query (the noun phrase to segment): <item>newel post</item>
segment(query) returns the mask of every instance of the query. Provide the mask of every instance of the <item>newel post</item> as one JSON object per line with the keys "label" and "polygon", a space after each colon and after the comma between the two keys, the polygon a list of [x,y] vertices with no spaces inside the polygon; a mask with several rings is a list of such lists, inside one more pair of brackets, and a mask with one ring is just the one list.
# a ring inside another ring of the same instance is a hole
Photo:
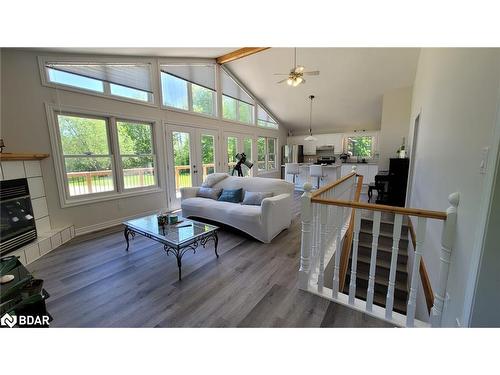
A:
{"label": "newel post", "polygon": [[434,302],[431,312],[430,320],[433,327],[437,327],[441,326],[442,316],[446,294],[451,255],[452,249],[454,245],[456,235],[457,209],[459,202],[459,193],[456,192],[449,195],[448,200],[451,205],[446,211],[447,217],[446,221],[444,222],[442,234],[442,244],[440,254],[440,259],[439,282],[435,291]]}
{"label": "newel post", "polygon": [[312,185],[309,183],[305,183],[303,187],[304,191],[303,195],[301,197],[301,218],[302,224],[301,233],[301,253],[299,275],[299,289],[307,289],[309,280],[310,270],[310,262],[312,243],[312,227],[311,223],[312,219],[312,212],[311,195]]}

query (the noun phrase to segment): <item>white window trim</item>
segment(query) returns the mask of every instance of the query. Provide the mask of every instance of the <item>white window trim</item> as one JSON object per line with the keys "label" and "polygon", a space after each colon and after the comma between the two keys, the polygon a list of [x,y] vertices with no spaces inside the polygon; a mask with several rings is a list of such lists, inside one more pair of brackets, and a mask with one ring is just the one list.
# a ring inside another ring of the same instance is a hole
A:
{"label": "white window trim", "polygon": [[[60,202],[62,208],[70,207],[92,203],[118,199],[134,196],[163,192],[161,166],[158,159],[158,150],[164,149],[158,146],[156,134],[156,128],[162,123],[158,120],[120,114],[96,111],[69,106],[61,106],[50,103],[45,103],[54,165],[56,173],[56,181],[58,186]],[[113,191],[100,193],[96,193],[70,197],[68,187],[64,162],[64,157],[60,140],[57,118],[56,117],[59,112],[84,116],[105,117],[109,119],[113,119],[112,123],[108,123],[108,141],[110,145],[111,156],[113,168],[112,171],[115,188]],[[129,189],[124,189],[122,180],[123,172],[117,168],[121,167],[121,161],[116,133],[116,120],[136,121],[140,123],[149,123],[152,127],[152,132],[155,181],[156,185]]]}
{"label": "white window trim", "polygon": [[[262,175],[279,171],[278,158],[279,155],[278,150],[278,146],[279,138],[276,136],[268,136],[258,135],[257,138],[256,144],[258,143],[258,139],[260,138],[264,138],[265,140],[265,169],[259,169],[258,166],[259,161],[258,158],[258,145],[257,148],[257,173],[258,175]],[[274,151],[275,159],[275,168],[273,169],[268,169],[269,156],[268,147],[268,139],[274,139],[275,141],[275,153]]]}
{"label": "white window trim", "polygon": [[192,87],[193,83],[185,80],[182,80],[187,83],[187,91],[188,105],[188,109],[183,109],[163,104],[163,90],[161,82],[161,70],[160,73],[160,82],[161,102],[160,104],[161,108],[170,111],[195,115],[204,117],[212,119],[218,119],[217,108],[218,108],[217,103],[217,94],[216,90],[211,90],[213,94],[213,115],[208,114],[200,112],[193,111]]}
{"label": "white window trim", "polygon": [[[158,90],[158,83],[159,77],[156,77],[155,61],[150,59],[108,58],[98,57],[98,58],[67,56],[38,56],[38,60],[41,82],[43,86],[61,90],[74,92],[130,103],[142,105],[150,107],[159,107],[158,99],[159,97]],[[59,83],[51,82],[48,77],[48,73],[45,67],[46,63],[51,61],[72,62],[92,61],[98,63],[137,63],[150,64],[151,68],[150,77],[152,84],[153,94],[149,93],[148,96],[152,96],[152,101],[147,102],[128,98],[121,96],[111,94],[109,83],[103,82],[104,93],[102,93]]]}
{"label": "white window trim", "polygon": [[[251,105],[253,107],[251,112],[252,120],[251,122],[244,122],[239,120],[240,118],[240,113],[239,109],[241,100],[222,94],[221,97],[222,102],[221,105],[221,113],[220,120],[223,121],[233,124],[243,125],[250,126],[255,128],[255,110],[256,106],[248,103],[245,104]],[[236,110],[237,120],[233,120],[223,117],[223,97],[225,96],[232,99],[236,101]]]}
{"label": "white window trim", "polygon": [[372,148],[372,154],[371,158],[367,158],[370,160],[373,159],[375,154],[379,152],[378,150],[379,132],[377,131],[358,131],[356,132],[343,133],[342,136],[342,151],[344,148],[344,146],[347,140],[347,138],[351,137],[362,136],[369,136],[373,137]]}

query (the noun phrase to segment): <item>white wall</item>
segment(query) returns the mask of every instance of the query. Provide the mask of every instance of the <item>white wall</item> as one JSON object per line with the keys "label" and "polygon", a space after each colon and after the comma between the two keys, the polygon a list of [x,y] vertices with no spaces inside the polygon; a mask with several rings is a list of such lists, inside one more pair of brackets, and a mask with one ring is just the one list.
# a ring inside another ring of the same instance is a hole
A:
{"label": "white wall", "polygon": [[474,327],[500,327],[500,294],[498,290],[500,283],[500,233],[498,229],[500,228],[500,152],[497,157],[497,166],[495,182],[493,189],[494,194],[489,211],[489,216],[484,248],[480,265],[475,293],[470,325]]}
{"label": "white wall", "polygon": [[[480,152],[484,146],[497,146],[492,144],[497,110],[500,76],[500,52],[496,49],[423,49],[420,54],[412,100],[411,123],[420,112],[420,125],[415,162],[415,174],[412,186],[411,206],[443,211],[448,207],[447,195],[458,190],[460,194],[460,204],[458,210],[457,237],[451,260],[451,270],[448,282],[448,291],[450,299],[446,302],[443,323],[448,326],[462,325],[467,324],[467,302],[466,291],[473,281],[474,270],[473,261],[480,250],[483,210],[487,203],[482,193],[492,186],[480,172]],[[433,286],[437,284],[440,242],[442,223],[429,220],[424,256],[425,263]],[[412,134],[412,124],[408,133]]]}
{"label": "white wall", "polygon": [[403,137],[407,138],[409,129],[411,108],[412,87],[405,87],[392,90],[383,95],[383,100],[380,135],[379,138],[379,151],[380,157],[378,165],[381,170],[389,170],[389,159],[392,157],[397,157],[396,150],[401,146]]}
{"label": "white wall", "polygon": [[[73,106],[89,110],[117,113],[126,116],[143,116],[148,119],[157,119],[159,123],[165,122],[211,128],[219,131],[222,139],[223,130],[253,134],[256,138],[258,135],[279,136],[278,147],[286,141],[287,130],[283,127],[278,131],[237,124],[212,118],[165,110],[160,108],[126,102],[42,86],[37,58],[40,53],[30,50],[4,49],[1,56],[2,64],[2,76],[1,99],[3,109],[2,116],[3,121],[2,134],[10,152],[38,152],[51,153],[50,141],[44,103],[60,103],[66,106]],[[62,209],[60,205],[53,160],[51,156],[42,161],[42,167],[49,211],[53,228],[67,224],[74,224],[76,229],[92,227],[100,223],[113,223],[125,217],[167,208],[167,192],[163,192],[84,205]],[[162,142],[158,142],[158,153],[166,166],[166,155],[162,147]],[[279,172],[266,175],[270,177],[279,177]],[[160,183],[166,189],[166,176]],[[163,129],[157,129],[157,133],[162,137]]]}

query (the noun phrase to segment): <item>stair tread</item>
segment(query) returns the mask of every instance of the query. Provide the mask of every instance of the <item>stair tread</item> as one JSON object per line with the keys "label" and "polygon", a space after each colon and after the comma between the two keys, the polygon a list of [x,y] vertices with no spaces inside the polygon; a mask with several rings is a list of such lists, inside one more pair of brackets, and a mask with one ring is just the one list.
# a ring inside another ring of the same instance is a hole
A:
{"label": "stair tread", "polygon": [[[392,253],[392,247],[385,245],[379,243],[377,247],[377,251],[382,251],[390,253]],[[371,243],[362,241],[359,241],[358,246],[360,246],[371,249],[372,245]],[[398,251],[398,255],[408,256],[407,255],[407,251],[408,250],[399,248]]]}
{"label": "stair tread", "polygon": [[[382,267],[390,270],[391,263],[390,262],[383,259],[377,258],[376,263],[377,267]],[[358,262],[362,262],[365,263],[369,265],[371,261],[370,257],[367,257],[361,254],[358,254]],[[407,273],[406,266],[406,264],[403,264],[398,262],[397,265],[397,271]]]}
{"label": "stair tread", "polygon": [[[393,307],[394,305],[394,310],[398,310],[401,312],[406,313],[407,303],[407,301],[404,301],[394,296],[394,300]],[[376,292],[375,291],[373,300],[375,304],[385,307],[386,303],[386,295]],[[356,297],[362,299],[366,301],[367,296],[367,292],[368,291],[360,289],[362,290],[356,290]]]}
{"label": "stair tread", "polygon": [[[393,232],[381,231],[379,233],[379,238],[380,236],[384,237],[393,238]],[[366,229],[360,228],[360,232],[363,233],[371,235],[373,235],[373,231],[372,228],[368,229]],[[401,236],[401,240],[406,241],[408,241],[408,234],[403,231],[402,230]]]}
{"label": "stair tread", "polygon": [[[381,219],[380,222],[382,224],[393,225],[394,223],[393,221],[385,220],[386,219]],[[364,221],[373,222],[373,218],[363,217],[362,216],[361,221]],[[402,226],[403,227],[407,227],[408,229],[408,224],[403,219]]]}
{"label": "stair tread", "polygon": [[[377,274],[375,274],[375,284],[384,285],[382,286],[388,287],[389,282],[388,279]],[[408,293],[407,287],[406,283],[402,282],[401,281],[396,279],[395,282],[395,288],[400,291]],[[361,279],[367,281],[368,283],[369,279],[369,275],[363,272],[357,272],[356,277],[357,279]],[[350,271],[349,269],[349,273],[350,275]]]}

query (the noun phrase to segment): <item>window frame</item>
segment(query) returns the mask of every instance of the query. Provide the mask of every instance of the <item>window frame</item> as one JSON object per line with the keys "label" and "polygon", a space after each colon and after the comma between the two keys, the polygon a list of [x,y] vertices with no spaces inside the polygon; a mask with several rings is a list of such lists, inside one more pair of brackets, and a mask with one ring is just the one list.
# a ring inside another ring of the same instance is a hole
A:
{"label": "window frame", "polygon": [[[371,156],[369,157],[363,157],[366,159],[370,160],[374,159],[376,152],[377,154],[378,146],[378,132],[372,131],[358,131],[360,132],[345,133],[343,134],[342,141],[342,148],[343,152],[347,152],[347,143],[349,138],[356,137],[372,137]],[[358,158],[357,156],[353,155],[353,158]],[[359,156],[359,158],[364,158],[360,156]]]}
{"label": "window frame", "polygon": [[[221,118],[223,121],[250,126],[255,126],[255,108],[256,106],[254,105],[232,97],[227,95],[221,94]],[[229,119],[224,117],[224,97],[230,98],[231,99],[235,101],[236,105],[236,120]],[[244,122],[240,120],[240,103],[242,102],[252,107],[252,109],[250,112],[251,118],[251,122]]]}
{"label": "window frame", "polygon": [[[263,136],[259,135],[256,142],[257,148],[257,170],[258,174],[263,174],[276,171],[279,170],[277,157],[278,155],[277,149],[278,145],[278,137],[270,136]],[[264,139],[265,141],[265,169],[259,169],[258,162],[259,164],[258,146],[258,142],[260,138]],[[268,168],[269,162],[269,155],[274,155],[275,160],[274,161],[275,165],[275,169],[270,169]],[[269,153],[269,140],[274,140],[274,153]]]}
{"label": "window frame", "polygon": [[[158,187],[157,160],[157,156],[155,144],[154,139],[154,124],[148,121],[144,121],[132,120],[128,118],[113,117],[114,121],[114,125],[117,144],[116,153],[117,164],[119,167],[120,181],[122,185],[121,188],[123,192],[128,192],[141,191],[150,188],[154,187]],[[120,145],[118,131],[118,124],[119,122],[136,124],[141,125],[147,125],[150,127],[151,135],[151,154],[122,154],[120,149]],[[153,172],[155,179],[155,184],[151,185],[128,188],[125,187],[125,178],[123,166],[123,158],[126,157],[142,157],[140,156],[151,157],[153,161]]]}
{"label": "window frame", "polygon": [[[268,110],[262,105],[258,102],[256,108],[256,125],[261,128],[278,131],[279,129],[279,123],[275,120],[274,116],[270,115]],[[266,113],[268,117],[270,117],[273,122],[266,121],[262,120],[259,120],[258,115],[259,111],[259,107]],[[275,127],[265,126],[259,124],[259,121],[272,124],[276,126]]]}
{"label": "window frame", "polygon": [[[161,68],[162,65],[168,65],[168,63],[160,62],[158,63],[159,70],[159,80],[160,102],[160,107],[167,110],[174,111],[182,113],[186,113],[213,119],[219,117],[218,112],[218,103],[217,86],[215,90],[196,84],[172,74],[162,71]],[[162,74],[166,74],[186,82],[187,88],[188,109],[179,108],[171,106],[164,103],[164,95],[162,81]],[[193,93],[192,86],[194,85],[199,86],[212,92],[213,102],[212,108],[213,114],[209,114],[201,112],[197,112],[193,110]],[[214,67],[214,74],[216,74],[215,71],[216,67]],[[190,65],[187,63],[183,65]]]}
{"label": "window frame", "polygon": [[[56,172],[56,180],[58,185],[60,202],[62,208],[71,207],[91,203],[117,199],[133,196],[162,192],[163,189],[159,172],[161,168],[158,163],[158,146],[156,133],[159,122],[156,120],[144,118],[138,119],[137,117],[96,111],[72,107],[61,107],[53,104],[45,103],[48,120],[51,145],[53,153],[53,159]],[[107,128],[107,135],[111,162],[114,187],[113,191],[85,194],[74,196],[69,195],[69,185],[66,172],[65,161],[65,156],[62,149],[62,144],[58,119],[59,114],[69,115],[77,117],[105,119]],[[126,121],[134,123],[143,123],[151,125],[155,185],[125,189],[124,187],[123,172],[119,147],[117,124],[118,121]]]}
{"label": "window frame", "polygon": [[[38,56],[38,61],[42,86],[90,95],[115,100],[152,107],[158,107],[158,98],[157,85],[158,79],[156,71],[156,63],[153,59],[107,58],[98,57],[94,59],[82,57],[66,56]],[[152,93],[148,93],[148,98],[151,101],[144,101],[117,95],[111,93],[110,83],[98,80],[103,83],[103,92],[89,90],[75,86],[58,83],[51,81],[49,77],[49,72],[45,65],[49,62],[55,61],[71,63],[85,62],[92,61],[96,63],[123,63],[150,64],[150,79],[152,83]]]}

